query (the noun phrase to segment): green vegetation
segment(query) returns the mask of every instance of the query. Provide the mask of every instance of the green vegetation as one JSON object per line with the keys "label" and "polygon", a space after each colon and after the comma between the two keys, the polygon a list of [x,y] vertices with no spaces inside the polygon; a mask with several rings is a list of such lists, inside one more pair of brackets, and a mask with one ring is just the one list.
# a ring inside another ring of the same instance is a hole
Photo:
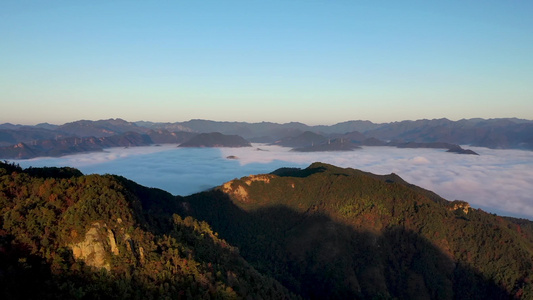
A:
{"label": "green vegetation", "polygon": [[185,218],[168,211],[163,214],[165,207],[157,207],[157,201],[144,206],[150,199],[158,197],[160,204],[164,201],[177,204],[176,198],[163,191],[145,188],[123,178],[108,175],[104,176],[95,175],[83,176],[77,170],[66,168],[22,169],[14,165],[1,163],[0,171],[0,299],[109,299],[231,299],[248,298],[253,299],[292,298],[287,290],[274,280],[260,274],[241,257],[237,249],[218,237],[206,222],[200,222],[190,216]]}
{"label": "green vegetation", "polygon": [[449,202],[433,193],[407,183],[396,175],[379,176],[351,169],[344,169],[320,163],[316,163],[303,170],[283,168],[261,178],[252,176],[235,180],[215,190],[186,198],[189,214],[207,222],[227,241],[239,247],[241,255],[259,270],[275,278],[294,292],[306,298],[322,299],[327,298],[446,299],[504,299],[515,298],[528,299],[533,297],[531,282],[533,278],[533,244],[531,230],[520,230],[532,224],[527,220],[506,219],[470,208],[466,202],[459,201]]}
{"label": "green vegetation", "polygon": [[465,201],[448,201],[431,192],[407,183],[395,174],[383,176],[317,163],[305,169],[283,168],[272,173],[241,178],[209,191],[185,197],[176,197],[157,189],[146,188],[120,176],[84,175],[72,168],[37,168],[23,169],[16,165],[0,162],[0,299],[286,299],[294,298],[315,299],[531,299],[533,295],[533,221],[500,217],[470,208]]}

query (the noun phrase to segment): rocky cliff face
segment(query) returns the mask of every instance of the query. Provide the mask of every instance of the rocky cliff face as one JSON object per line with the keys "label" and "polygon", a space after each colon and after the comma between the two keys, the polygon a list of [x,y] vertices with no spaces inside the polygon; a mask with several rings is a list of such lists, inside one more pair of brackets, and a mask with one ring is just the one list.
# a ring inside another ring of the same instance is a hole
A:
{"label": "rocky cliff face", "polygon": [[[114,227],[119,227],[119,232],[116,236],[114,231],[108,225],[97,222],[93,223],[86,232],[82,241],[75,243],[69,245],[75,259],[83,261],[87,265],[97,268],[103,268],[110,272],[111,268],[111,262],[114,256],[122,255],[135,258],[135,263],[144,263],[144,249],[138,242],[134,241],[130,235],[125,232],[124,228],[120,228],[121,220],[119,217]],[[70,236],[76,236],[77,232],[72,232]],[[120,245],[122,245],[123,252],[120,251]]]}
{"label": "rocky cliff face", "polygon": [[255,182],[262,182],[266,184],[270,183],[270,180],[275,177],[274,175],[265,174],[261,175],[251,175],[240,180],[244,181],[242,185],[238,180],[235,180],[225,183],[221,188],[225,194],[231,195],[242,202],[249,202],[248,193],[246,187],[250,186]]}
{"label": "rocky cliff face", "polygon": [[462,201],[457,200],[450,203],[453,206],[449,209],[454,211],[459,210],[463,211],[467,215],[471,208],[468,202]]}
{"label": "rocky cliff face", "polygon": [[111,235],[106,235],[102,229],[105,229],[98,223],[94,223],[85,234],[85,238],[81,242],[72,244],[71,247],[75,260],[83,260],[87,265],[99,268],[103,268],[109,271],[110,269],[110,265],[108,257],[110,253],[118,254],[118,250],[115,243],[114,237],[111,231]]}

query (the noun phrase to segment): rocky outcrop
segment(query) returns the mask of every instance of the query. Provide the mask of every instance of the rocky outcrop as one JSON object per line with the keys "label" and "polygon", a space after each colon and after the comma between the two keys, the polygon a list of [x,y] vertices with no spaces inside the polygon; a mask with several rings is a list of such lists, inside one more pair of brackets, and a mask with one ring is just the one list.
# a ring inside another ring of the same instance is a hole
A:
{"label": "rocky outcrop", "polygon": [[111,234],[107,236],[108,240],[106,242],[105,235],[102,235],[100,223],[94,223],[88,231],[86,232],[84,240],[78,243],[71,244],[70,246],[72,250],[74,258],[77,260],[83,260],[87,265],[99,268],[103,268],[109,271],[110,269],[110,265],[108,257],[110,253],[105,249],[111,244],[108,239],[112,237],[114,247],[118,255],[118,250],[115,244],[114,235]]}
{"label": "rocky outcrop", "polygon": [[450,203],[451,205],[450,210],[456,211],[457,210],[462,210],[467,215],[471,207],[470,206],[468,202],[462,201],[457,200]]}
{"label": "rocky outcrop", "polygon": [[238,183],[235,182],[235,181],[231,181],[226,183],[222,186],[222,191],[227,194],[232,196],[242,202],[249,202],[248,192],[246,190],[243,186]]}
{"label": "rocky outcrop", "polygon": [[[115,234],[106,224],[101,225],[99,222],[94,222],[87,231],[83,240],[77,243],[73,243],[69,245],[72,250],[74,258],[77,260],[83,260],[87,265],[99,268],[103,268],[109,271],[110,269],[110,260],[112,256],[118,256],[120,252]],[[127,243],[128,247],[132,242],[128,234],[124,234],[124,241]],[[121,219],[119,218],[117,223],[121,224]],[[71,235],[75,236],[78,234],[74,233]],[[128,250],[133,250],[129,246]]]}
{"label": "rocky outcrop", "polygon": [[235,180],[225,183],[221,188],[223,192],[237,199],[242,202],[249,202],[250,200],[248,195],[247,186],[251,186],[255,182],[263,182],[267,184],[271,182],[269,181],[276,176],[275,175],[267,174],[263,174],[261,175],[252,175],[244,177],[239,180]]}
{"label": "rocky outcrop", "polygon": [[111,253],[115,254],[113,255],[117,255],[119,254],[119,250],[116,244],[115,236],[112,230],[108,228],[107,230],[108,234],[108,238],[111,249]]}
{"label": "rocky outcrop", "polygon": [[251,175],[247,177],[244,178],[244,182],[249,186],[254,182],[258,182],[257,181],[261,182],[270,183],[270,181],[274,176],[272,175],[265,174],[261,175]]}

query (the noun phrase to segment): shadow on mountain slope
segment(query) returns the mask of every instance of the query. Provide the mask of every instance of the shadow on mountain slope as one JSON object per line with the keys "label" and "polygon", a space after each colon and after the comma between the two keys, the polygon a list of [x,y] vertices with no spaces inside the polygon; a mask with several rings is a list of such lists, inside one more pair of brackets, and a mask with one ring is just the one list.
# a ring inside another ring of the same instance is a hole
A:
{"label": "shadow on mountain slope", "polygon": [[[107,175],[76,176],[79,171],[68,168],[23,169],[13,164],[0,163],[0,299],[289,299],[296,298],[276,281],[259,273],[239,255],[237,248],[218,238],[207,223],[173,214],[180,204],[175,197],[163,191],[140,186],[122,177]],[[74,174],[69,178],[64,178],[67,174]]]}
{"label": "shadow on mountain slope", "polygon": [[278,205],[246,212],[237,206],[222,191],[211,191],[177,199],[182,202],[180,214],[189,215],[209,223],[219,236],[240,249],[240,254],[259,271],[272,276],[292,291],[306,298],[315,299],[510,299],[509,293],[474,269],[456,261],[419,234],[399,226],[391,226],[379,232],[361,231],[333,219],[314,208],[303,213]]}
{"label": "shadow on mountain slope", "polygon": [[82,262],[78,263],[79,269],[75,272],[64,273],[68,265],[75,264],[72,253],[64,250],[61,254],[64,260],[59,269],[57,264],[51,263],[41,256],[31,253],[30,246],[25,244],[16,242],[13,235],[0,235],[0,299],[19,299],[24,300],[35,299],[142,299],[154,295],[160,296],[158,289],[141,281],[114,274],[89,268]]}

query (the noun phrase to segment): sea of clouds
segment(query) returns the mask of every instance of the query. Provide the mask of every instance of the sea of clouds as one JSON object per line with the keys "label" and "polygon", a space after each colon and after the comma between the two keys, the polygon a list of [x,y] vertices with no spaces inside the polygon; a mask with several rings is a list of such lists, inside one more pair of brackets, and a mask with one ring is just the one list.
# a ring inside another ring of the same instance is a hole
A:
{"label": "sea of clouds", "polygon": [[[439,149],[402,149],[390,147],[365,147],[359,150],[344,152],[313,152],[309,153],[291,152],[289,148],[254,143],[253,147],[241,148],[178,148],[174,145],[126,148],[110,148],[103,152],[75,155],[58,158],[41,158],[17,161],[22,167],[57,166],[67,166],[76,167],[86,174],[115,174],[124,176],[146,186],[160,188],[176,195],[189,195],[221,184],[230,180],[252,174],[267,173],[281,167],[306,167],[313,162],[319,161],[343,167],[351,167],[378,174],[396,173],[408,182],[433,191],[448,200],[463,200],[469,202],[472,207],[503,215],[533,219],[533,151],[509,150],[496,150],[484,148],[468,147],[480,154],[479,156],[448,153]],[[234,155],[238,159],[227,159]]]}

